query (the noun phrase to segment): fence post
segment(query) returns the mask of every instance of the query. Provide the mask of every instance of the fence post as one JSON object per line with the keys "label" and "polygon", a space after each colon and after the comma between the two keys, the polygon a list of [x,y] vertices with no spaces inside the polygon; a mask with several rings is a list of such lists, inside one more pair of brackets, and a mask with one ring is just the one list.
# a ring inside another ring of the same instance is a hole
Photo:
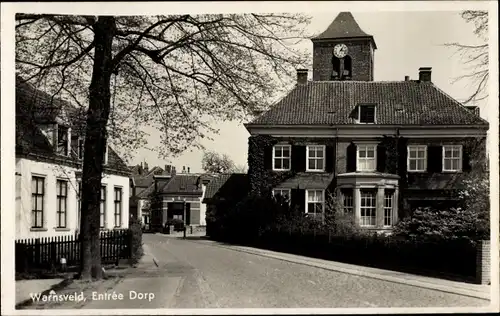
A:
{"label": "fence post", "polygon": [[488,240],[482,240],[477,243],[476,254],[476,282],[480,284],[490,284],[491,278],[490,272],[491,270],[490,241]]}
{"label": "fence post", "polygon": [[41,260],[40,259],[40,240],[38,237],[36,240],[35,238],[34,246],[35,258],[34,262],[37,267],[39,265]]}

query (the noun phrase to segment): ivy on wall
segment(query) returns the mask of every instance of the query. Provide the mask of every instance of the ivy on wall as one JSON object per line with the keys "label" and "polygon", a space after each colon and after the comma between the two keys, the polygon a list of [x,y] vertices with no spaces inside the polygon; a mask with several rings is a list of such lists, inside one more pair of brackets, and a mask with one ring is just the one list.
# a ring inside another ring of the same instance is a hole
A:
{"label": "ivy on wall", "polygon": [[278,140],[268,135],[257,135],[249,137],[248,162],[248,174],[250,185],[250,194],[259,195],[269,194],[273,187],[289,178],[293,177],[295,175],[295,171],[275,172],[266,167],[267,165],[265,152],[266,148],[272,148],[278,141]]}

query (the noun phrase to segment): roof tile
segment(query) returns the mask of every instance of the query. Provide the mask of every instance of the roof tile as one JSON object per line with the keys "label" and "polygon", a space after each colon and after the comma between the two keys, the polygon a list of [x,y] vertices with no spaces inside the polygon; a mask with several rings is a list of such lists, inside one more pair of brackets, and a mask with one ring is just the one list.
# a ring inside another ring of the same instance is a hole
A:
{"label": "roof tile", "polygon": [[476,115],[431,83],[413,80],[411,81],[390,81],[386,82],[378,81],[369,82],[361,81],[311,81],[306,84],[297,85],[292,91],[268,111],[255,119],[250,125],[340,125],[355,124],[354,112],[358,105],[365,104],[376,104],[376,124],[382,125],[488,125],[487,121]]}

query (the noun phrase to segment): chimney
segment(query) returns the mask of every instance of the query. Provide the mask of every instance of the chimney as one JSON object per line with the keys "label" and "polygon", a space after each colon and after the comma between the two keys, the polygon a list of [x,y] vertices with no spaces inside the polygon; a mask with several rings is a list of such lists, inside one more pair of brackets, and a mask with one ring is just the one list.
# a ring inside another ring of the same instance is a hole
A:
{"label": "chimney", "polygon": [[190,167],[187,167],[187,173],[190,173]]}
{"label": "chimney", "polygon": [[410,77],[409,76],[405,76],[404,79],[405,81],[409,81],[410,79]]}
{"label": "chimney", "polygon": [[149,169],[148,166],[147,162],[144,162],[144,168],[146,173],[147,173]]}
{"label": "chimney", "polygon": [[306,84],[307,82],[308,74],[308,70],[306,69],[297,69],[297,84]]}
{"label": "chimney", "polygon": [[176,175],[176,167],[175,166],[171,166],[171,175],[174,176]]}
{"label": "chimney", "polygon": [[171,165],[165,165],[165,173],[167,174],[171,174]]}
{"label": "chimney", "polygon": [[186,173],[186,169],[185,166],[183,166],[182,173]]}
{"label": "chimney", "polygon": [[480,110],[478,106],[465,106],[467,109],[475,115],[478,116],[480,116]]}
{"label": "chimney", "polygon": [[424,82],[431,82],[431,72],[432,68],[430,67],[423,67],[419,68],[419,81]]}

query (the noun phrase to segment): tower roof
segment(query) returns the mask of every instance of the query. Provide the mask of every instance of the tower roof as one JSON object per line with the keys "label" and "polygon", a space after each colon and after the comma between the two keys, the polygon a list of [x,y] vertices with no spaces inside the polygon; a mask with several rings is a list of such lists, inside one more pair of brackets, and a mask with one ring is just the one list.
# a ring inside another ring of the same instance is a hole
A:
{"label": "tower roof", "polygon": [[340,12],[334,20],[325,31],[320,34],[312,39],[313,41],[318,40],[338,39],[345,38],[367,38],[371,39],[376,49],[376,45],[373,36],[366,33],[361,29],[351,13],[349,12]]}

